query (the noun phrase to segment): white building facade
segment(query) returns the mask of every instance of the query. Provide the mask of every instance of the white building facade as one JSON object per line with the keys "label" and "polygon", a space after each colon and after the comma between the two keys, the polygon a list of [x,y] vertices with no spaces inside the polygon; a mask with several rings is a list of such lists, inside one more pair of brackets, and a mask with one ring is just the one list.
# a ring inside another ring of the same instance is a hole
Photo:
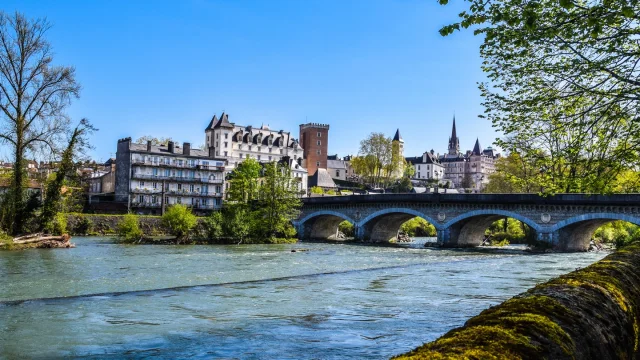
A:
{"label": "white building facade", "polygon": [[444,167],[440,162],[437,156],[435,154],[433,149],[429,152],[425,152],[422,156],[416,157],[405,158],[406,161],[414,166],[415,173],[412,179],[419,180],[434,180],[438,181],[443,179],[445,171],[444,172]]}

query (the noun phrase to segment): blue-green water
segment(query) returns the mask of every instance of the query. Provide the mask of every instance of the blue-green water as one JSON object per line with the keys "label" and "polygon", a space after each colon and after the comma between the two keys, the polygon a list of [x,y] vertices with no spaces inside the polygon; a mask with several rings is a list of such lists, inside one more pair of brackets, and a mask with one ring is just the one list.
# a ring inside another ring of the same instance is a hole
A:
{"label": "blue-green water", "polygon": [[[197,246],[130,246],[114,244],[108,238],[75,238],[76,249],[31,250],[16,252],[0,252],[0,358],[59,358],[63,357],[124,358],[162,357],[167,358],[282,359],[330,359],[387,358],[435,338],[483,310],[550,278],[587,265],[604,257],[605,253],[544,254],[530,255],[517,249],[463,250],[424,249],[420,246],[386,247],[315,243],[283,245]],[[302,252],[291,249],[309,249]]]}

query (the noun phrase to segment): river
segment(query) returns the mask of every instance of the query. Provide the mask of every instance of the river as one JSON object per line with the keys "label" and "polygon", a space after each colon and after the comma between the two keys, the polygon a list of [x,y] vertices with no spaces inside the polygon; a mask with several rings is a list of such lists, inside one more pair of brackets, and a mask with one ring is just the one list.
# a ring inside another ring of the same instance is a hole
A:
{"label": "river", "polygon": [[76,238],[77,248],[0,252],[0,358],[47,358],[80,357],[113,359],[155,357],[165,358],[286,359],[382,359],[409,350],[462,324],[470,317],[548,279],[588,265],[604,257],[607,253],[529,254],[516,246],[498,249],[450,250],[424,248],[421,241],[399,247],[320,243],[304,243],[281,245],[195,246],[136,246],[115,244],[108,238]]}

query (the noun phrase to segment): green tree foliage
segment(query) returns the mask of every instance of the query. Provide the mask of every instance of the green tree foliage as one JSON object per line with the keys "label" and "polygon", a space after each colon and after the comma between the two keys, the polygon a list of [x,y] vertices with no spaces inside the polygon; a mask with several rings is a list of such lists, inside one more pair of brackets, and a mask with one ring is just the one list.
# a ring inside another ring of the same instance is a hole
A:
{"label": "green tree foliage", "polygon": [[542,187],[544,174],[535,168],[535,164],[530,159],[520,156],[517,152],[513,152],[508,155],[497,159],[495,163],[495,172],[489,175],[489,182],[486,186],[483,191],[487,193],[534,193],[542,191]]}
{"label": "green tree foliage", "polygon": [[223,221],[224,221],[222,213],[219,211],[214,211],[204,220],[203,224],[206,235],[209,240],[218,240],[224,235],[223,228]]}
{"label": "green tree foliage", "polygon": [[117,235],[123,239],[127,242],[132,242],[140,240],[144,235],[142,231],[139,226],[138,217],[134,214],[129,213],[124,216],[118,225],[116,231]]}
{"label": "green tree foliage", "polygon": [[298,215],[298,211],[301,206],[301,202],[297,195],[297,185],[291,175],[290,167],[273,162],[265,165],[265,175],[259,190],[259,195],[256,207],[259,236],[263,238],[273,238],[284,233],[287,225]]}
{"label": "green tree foliage", "polygon": [[415,217],[401,225],[400,230],[406,234],[411,237],[434,237],[438,235],[434,226],[425,220],[419,217]]}
{"label": "green tree foliage", "polygon": [[[469,0],[469,10],[460,13],[460,22],[443,27],[440,31],[442,35],[448,35],[459,29],[476,26],[475,33],[485,36],[480,49],[483,60],[483,69],[491,82],[480,85],[487,117],[507,137],[498,141],[500,146],[527,159],[540,175],[539,183],[547,193],[561,192],[612,192],[617,176],[637,164],[640,139],[637,119],[640,102],[640,70],[637,66],[640,60],[639,27],[640,2],[636,0],[596,0],[592,1],[560,0],[521,1],[517,0]],[[443,5],[448,0],[440,0]]]}
{"label": "green tree foliage", "polygon": [[236,204],[232,205],[226,206],[223,212],[223,230],[226,237],[240,240],[238,244],[243,242],[253,232],[256,227],[255,214],[250,211],[247,206],[240,204]]}
{"label": "green tree foliage", "polygon": [[146,135],[139,138],[135,141],[135,143],[140,144],[147,144],[148,141],[151,141],[151,144],[155,146],[167,146],[169,142],[174,140],[170,137],[166,137],[157,138],[150,135]]}
{"label": "green tree foliage", "polygon": [[66,179],[70,176],[75,175],[75,168],[73,160],[74,155],[78,153],[80,149],[88,147],[88,141],[86,136],[96,130],[86,119],[82,119],[79,124],[73,131],[66,149],[64,150],[59,167],[52,180],[48,182],[45,194],[45,198],[41,218],[41,228],[45,228],[52,221],[55,214],[61,210],[61,203],[62,189]]}
{"label": "green tree foliage", "polygon": [[404,159],[400,156],[398,144],[393,142],[391,138],[385,136],[381,133],[371,133],[368,137],[360,142],[360,148],[358,156],[351,159],[351,165],[358,176],[367,184],[373,187],[386,187],[394,177],[400,177],[402,173],[400,171],[405,163]]}
{"label": "green tree foliage", "polygon": [[257,198],[259,185],[258,180],[260,176],[262,168],[260,164],[254,158],[249,158],[236,165],[236,167],[233,172],[229,175],[228,179],[230,184],[229,190],[227,192],[227,200],[237,202],[250,202]]}
{"label": "green tree foliage", "polygon": [[190,231],[196,226],[197,220],[196,216],[183,204],[174,204],[168,208],[166,212],[162,216],[162,223],[177,239],[177,243],[189,235]]}
{"label": "green tree foliage", "polygon": [[465,173],[461,182],[461,187],[465,189],[469,189],[473,187],[473,181],[471,176],[470,173],[466,172]]}
{"label": "green tree foliage", "polygon": [[7,150],[12,154],[14,164],[9,203],[12,234],[21,233],[26,223],[26,197],[24,187],[26,180],[25,155],[44,149],[48,154],[55,153],[62,138],[68,129],[69,121],[64,111],[72,98],[78,96],[80,87],[76,82],[74,68],[53,65],[53,52],[51,46],[45,37],[51,26],[45,19],[29,20],[19,13],[11,15],[0,11],[0,80],[0,142],[8,146]]}
{"label": "green tree foliage", "polygon": [[355,233],[355,229],[354,225],[350,222],[345,220],[341,222],[338,226],[338,230],[345,235],[345,237],[351,238],[354,237]]}
{"label": "green tree foliage", "polygon": [[606,224],[597,229],[593,236],[593,240],[597,242],[610,243],[614,244],[618,248],[635,242],[640,241],[640,227],[631,223],[623,221],[613,221]]}
{"label": "green tree foliage", "polygon": [[315,186],[311,188],[310,191],[312,194],[324,194],[324,192],[322,188],[317,186]]}
{"label": "green tree foliage", "polygon": [[534,244],[536,240],[534,236],[534,231],[527,225],[513,218],[507,218],[496,221],[486,229],[485,234],[486,235],[490,236],[492,246],[493,245],[498,244],[519,243]]}

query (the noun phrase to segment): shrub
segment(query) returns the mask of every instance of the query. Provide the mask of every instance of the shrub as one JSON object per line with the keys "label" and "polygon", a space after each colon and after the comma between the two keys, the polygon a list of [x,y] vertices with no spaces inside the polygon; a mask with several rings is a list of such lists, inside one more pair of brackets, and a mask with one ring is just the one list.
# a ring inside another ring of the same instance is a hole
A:
{"label": "shrub", "polygon": [[331,195],[333,196],[337,195],[336,191],[332,189],[328,190],[326,193],[327,195]]}
{"label": "shrub", "polygon": [[125,241],[130,242],[136,241],[141,239],[144,234],[140,228],[138,222],[138,217],[133,214],[124,215],[121,221],[117,227],[117,232],[118,236],[122,237]]}
{"label": "shrub", "polygon": [[74,229],[74,233],[79,234],[86,234],[90,233],[92,228],[93,224],[86,216],[80,216],[77,221]]}
{"label": "shrub", "polygon": [[406,222],[401,226],[400,230],[406,234],[411,237],[433,237],[437,235],[436,230],[434,226],[425,220],[419,217],[416,217]]}
{"label": "shrub", "polygon": [[292,239],[296,237],[297,233],[296,229],[289,223],[287,223],[284,228],[282,235],[283,235],[285,239]]}
{"label": "shrub", "polygon": [[197,222],[197,218],[185,205],[179,204],[175,204],[168,209],[162,217],[162,224],[174,235],[179,239],[185,238],[195,226]]}
{"label": "shrub", "polygon": [[216,239],[216,240],[220,239],[223,235],[223,226],[222,228],[223,221],[223,217],[221,212],[215,211],[203,221],[203,225],[206,235],[209,240]]}
{"label": "shrub", "polygon": [[324,193],[323,189],[317,186],[315,186],[311,188],[310,191],[312,194],[322,194]]}
{"label": "shrub", "polygon": [[346,236],[344,237],[354,237],[354,225],[348,221],[345,220],[339,224],[338,229],[341,232]]}
{"label": "shrub", "polygon": [[45,231],[50,233],[54,235],[64,235],[67,231],[67,219],[65,214],[61,213],[57,213],[54,217],[45,227]]}

